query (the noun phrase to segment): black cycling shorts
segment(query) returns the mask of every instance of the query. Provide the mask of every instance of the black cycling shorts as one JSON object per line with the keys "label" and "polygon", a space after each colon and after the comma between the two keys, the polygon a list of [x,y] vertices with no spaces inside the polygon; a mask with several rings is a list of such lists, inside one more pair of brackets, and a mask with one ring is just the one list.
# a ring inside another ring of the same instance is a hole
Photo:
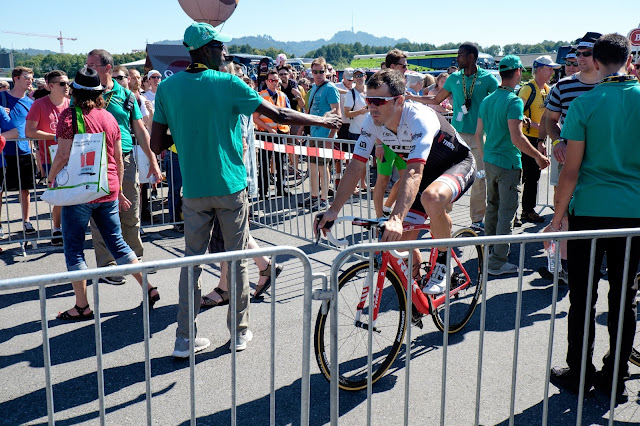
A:
{"label": "black cycling shorts", "polygon": [[451,203],[457,201],[471,186],[475,179],[476,167],[474,158],[471,151],[467,151],[465,156],[459,161],[453,161],[443,164],[439,161],[441,165],[433,164],[428,160],[423,171],[423,174],[418,193],[415,200],[405,218],[405,222],[416,224],[424,224],[427,218],[427,215],[421,201],[422,192],[432,183],[436,181],[443,183],[449,187],[452,191]]}

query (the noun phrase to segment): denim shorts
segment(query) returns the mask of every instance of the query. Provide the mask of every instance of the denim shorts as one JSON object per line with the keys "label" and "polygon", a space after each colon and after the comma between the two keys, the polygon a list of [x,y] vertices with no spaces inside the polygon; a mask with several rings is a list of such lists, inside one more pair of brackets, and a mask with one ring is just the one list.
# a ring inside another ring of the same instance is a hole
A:
{"label": "denim shorts", "polygon": [[62,207],[62,228],[64,236],[63,244],[66,264],[69,271],[87,269],[83,251],[85,239],[85,235],[90,218],[93,218],[106,246],[118,265],[127,264],[136,259],[136,255],[123,239],[121,230],[118,199],[110,202],[96,203],[88,203]]}

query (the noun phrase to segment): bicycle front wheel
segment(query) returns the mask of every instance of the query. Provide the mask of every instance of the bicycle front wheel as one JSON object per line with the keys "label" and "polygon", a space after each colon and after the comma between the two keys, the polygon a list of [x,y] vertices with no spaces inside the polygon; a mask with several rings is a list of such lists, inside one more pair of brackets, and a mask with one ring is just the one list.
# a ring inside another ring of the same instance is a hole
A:
{"label": "bicycle front wheel", "polygon": [[[368,292],[365,297],[364,307],[359,311],[357,307],[363,296],[363,289],[367,283],[374,289],[376,285],[377,275],[374,270],[373,278],[369,276],[369,262],[364,262],[353,265],[339,276],[338,328],[338,354],[339,388],[346,390],[359,390],[367,387],[368,359],[368,330],[371,324]],[[378,316],[373,326],[372,349],[372,384],[382,377],[396,358],[403,340],[406,328],[406,302],[404,288],[393,270],[388,269],[386,275],[380,301]],[[315,352],[318,365],[326,379],[330,381],[330,311],[325,316],[320,309],[317,316],[314,339]]]}
{"label": "bicycle front wheel", "polygon": [[[640,367],[640,326],[636,325],[636,332],[633,346],[629,361],[636,366]],[[638,273],[635,279],[638,285],[640,285],[640,273]],[[640,311],[638,314],[638,319],[640,322]]]}
{"label": "bicycle front wheel", "polygon": [[[483,248],[479,245],[468,245],[470,246],[452,247],[462,267],[456,263],[452,256],[451,262],[452,267],[449,313],[449,333],[454,333],[462,329],[470,319],[476,307],[482,288]],[[443,300],[441,305],[432,312],[433,321],[440,331],[445,331],[445,305]],[[476,233],[470,229],[461,229],[453,235],[453,238],[477,237]],[[444,299],[445,295],[439,296]]]}

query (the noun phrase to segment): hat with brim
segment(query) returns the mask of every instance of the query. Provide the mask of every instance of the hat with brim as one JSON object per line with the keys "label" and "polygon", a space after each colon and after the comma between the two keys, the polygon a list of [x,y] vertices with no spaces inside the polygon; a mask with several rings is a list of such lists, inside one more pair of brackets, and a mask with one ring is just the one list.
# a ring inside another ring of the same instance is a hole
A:
{"label": "hat with brim", "polygon": [[543,66],[547,66],[552,68],[554,69],[558,69],[562,66],[559,64],[555,63],[549,55],[544,55],[535,59],[533,63],[533,67],[536,68]]}
{"label": "hat with brim", "polygon": [[518,69],[526,70],[522,63],[519,57],[515,55],[510,54],[502,58],[499,63],[499,71],[506,71]]}
{"label": "hat with brim", "polygon": [[567,60],[568,59],[577,59],[576,53],[576,49],[572,47],[563,59]]}
{"label": "hat with brim", "polygon": [[223,43],[231,41],[233,37],[221,33],[218,31],[211,25],[207,23],[198,22],[194,22],[185,30],[183,43],[189,52],[200,48],[212,41],[216,41]]}
{"label": "hat with brim", "polygon": [[72,85],[73,89],[81,90],[101,92],[103,89],[97,71],[92,68],[85,66],[77,72]]}
{"label": "hat with brim", "polygon": [[343,78],[347,80],[353,80],[354,78],[354,74],[355,70],[354,69],[349,67],[350,68],[345,68],[343,72]]}
{"label": "hat with brim", "polygon": [[602,35],[602,34],[595,32],[587,32],[584,37],[580,40],[577,46],[577,49],[593,49],[593,47],[595,43]]}

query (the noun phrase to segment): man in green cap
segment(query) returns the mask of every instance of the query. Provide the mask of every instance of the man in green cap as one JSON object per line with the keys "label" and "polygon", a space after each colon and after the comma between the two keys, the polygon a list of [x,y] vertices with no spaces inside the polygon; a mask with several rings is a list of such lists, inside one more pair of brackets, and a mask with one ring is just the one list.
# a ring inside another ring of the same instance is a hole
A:
{"label": "man in green cap", "polygon": [[[485,216],[485,235],[510,235],[513,220],[519,203],[518,198],[522,168],[521,154],[524,153],[532,157],[542,170],[549,165],[549,160],[535,148],[531,144],[522,131],[523,109],[523,101],[515,93],[515,86],[521,81],[523,66],[519,57],[514,55],[507,55],[499,62],[499,70],[503,84],[494,92],[486,97],[480,105],[475,139],[482,152],[485,165],[487,192],[487,208]],[[498,244],[490,247],[488,270],[489,275],[500,275],[518,272],[518,267],[508,262],[509,244]],[[486,133],[486,141],[483,140]]]}
{"label": "man in green cap", "polygon": [[[246,249],[248,237],[248,207],[246,170],[244,164],[240,114],[250,115],[256,112],[282,124],[321,126],[337,130],[341,125],[340,115],[327,113],[323,116],[312,116],[276,106],[268,102],[236,76],[217,71],[225,60],[225,42],[232,40],[207,23],[194,23],[186,29],[183,42],[191,57],[191,63],[184,72],[177,73],[164,81],[157,89],[151,144],[153,151],[158,154],[175,143],[183,180],[183,204],[185,247],[185,256],[205,254],[209,242],[214,220],[218,218],[226,251]],[[252,337],[249,327],[249,288],[246,260],[235,262],[237,323],[232,325],[230,311],[227,316],[227,324],[231,333],[230,346],[232,350],[244,350]],[[180,277],[176,340],[173,357],[188,358],[190,351],[189,332],[188,269],[183,267]],[[194,323],[200,307],[201,292],[199,278],[202,270],[199,266],[193,268],[194,288]],[[193,343],[195,352],[205,349],[211,343],[205,338],[195,338]]]}

